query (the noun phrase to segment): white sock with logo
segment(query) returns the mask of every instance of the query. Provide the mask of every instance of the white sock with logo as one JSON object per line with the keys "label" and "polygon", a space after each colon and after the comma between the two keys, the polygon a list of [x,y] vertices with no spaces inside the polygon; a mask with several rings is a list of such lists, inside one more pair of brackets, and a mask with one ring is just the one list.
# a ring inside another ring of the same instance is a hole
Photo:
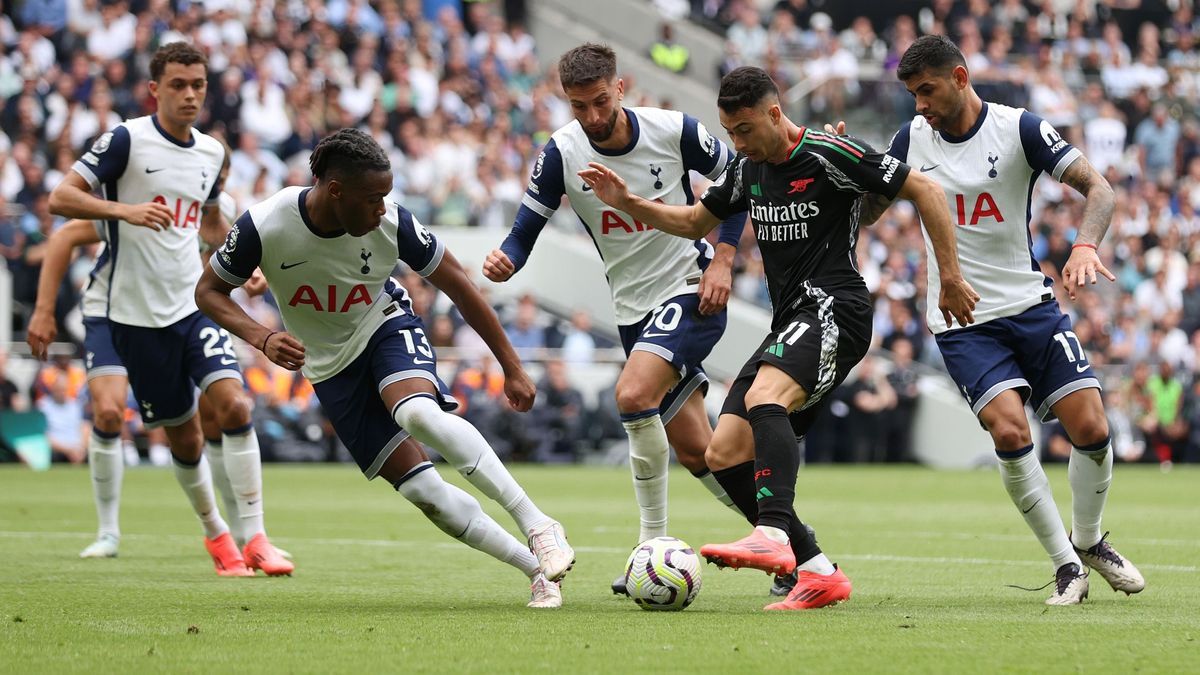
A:
{"label": "white sock with logo", "polygon": [[432,397],[418,394],[403,401],[392,412],[397,423],[419,441],[432,447],[475,487],[501,506],[514,518],[522,532],[527,535],[550,518],[540,511],[513,477],[478,430],[466,420],[444,411]]}
{"label": "white sock with logo", "polygon": [[395,486],[397,491],[414,505],[442,531],[466,544],[518,569],[531,579],[540,573],[540,565],[527,546],[515,538],[482,510],[477,500],[459,488],[444,481],[430,463],[426,462],[415,467]]}
{"label": "white sock with logo", "polygon": [[1017,451],[1003,453],[998,451],[1000,475],[1008,493],[1052,561],[1056,570],[1064,564],[1071,563],[1082,565],[1069,540],[1051,491],[1049,482],[1037,456],[1033,451],[1033,445]]}
{"label": "white sock with logo", "polygon": [[174,475],[190,501],[194,511],[202,524],[207,538],[214,539],[229,529],[216,506],[209,465],[206,458],[202,455],[196,464],[185,464],[177,458],[173,458]]}
{"label": "white sock with logo", "polygon": [[261,458],[257,437],[252,426],[246,425],[250,428],[222,432],[222,441],[227,477],[231,487],[236,505],[236,513],[229,516],[238,518],[240,532],[247,542],[259,533],[264,532],[263,500]]}

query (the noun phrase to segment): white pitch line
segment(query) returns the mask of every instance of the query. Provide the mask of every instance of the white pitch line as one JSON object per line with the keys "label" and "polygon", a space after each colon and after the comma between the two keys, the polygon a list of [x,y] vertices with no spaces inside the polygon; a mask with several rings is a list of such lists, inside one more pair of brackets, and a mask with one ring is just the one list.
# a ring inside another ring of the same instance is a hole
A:
{"label": "white pitch line", "polygon": [[[901,556],[881,554],[850,554],[842,553],[833,556],[840,559],[876,562],[890,562],[923,564],[1009,566],[1013,565],[1032,566],[1044,566],[1046,561],[1026,560],[1003,560],[984,558],[923,556]],[[291,542],[327,546],[357,546],[415,548],[432,546],[438,548],[460,548],[463,544],[446,541],[433,543],[421,541],[403,540],[340,538],[274,537],[277,543],[287,544]],[[43,538],[66,539],[76,539],[83,543],[90,535],[77,532],[52,532],[0,531],[0,538],[25,539]],[[200,535],[160,534],[123,534],[122,539],[144,540],[165,540],[193,543]],[[1200,572],[1200,567],[1149,563],[1137,565],[1141,569],[1188,573]],[[583,553],[618,554],[627,552],[626,548],[595,546],[575,546],[575,551]]]}

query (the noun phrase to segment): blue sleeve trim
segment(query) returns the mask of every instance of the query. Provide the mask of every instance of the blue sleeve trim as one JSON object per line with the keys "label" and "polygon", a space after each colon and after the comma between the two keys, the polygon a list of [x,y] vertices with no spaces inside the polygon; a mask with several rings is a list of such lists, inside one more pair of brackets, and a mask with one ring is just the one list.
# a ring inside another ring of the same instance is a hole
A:
{"label": "blue sleeve trim", "polygon": [[563,173],[563,164],[561,154],[552,138],[544,147],[534,164],[525,196],[530,200],[547,209],[551,213],[557,209],[565,192],[565,179]]}
{"label": "blue sleeve trim", "polygon": [[907,163],[907,159],[910,143],[910,132],[911,122],[901,127],[895,134],[891,140],[886,153],[891,156],[903,162]]}
{"label": "blue sleeve trim", "polygon": [[745,227],[746,217],[746,212],[738,212],[731,215],[722,222],[719,227],[718,244],[723,243],[731,245],[736,249],[739,243]]}
{"label": "blue sleeve trim", "polygon": [[261,262],[262,252],[261,239],[248,210],[240,216],[232,227],[223,245],[210,259],[210,264],[218,275],[227,282],[240,286],[247,281]]}
{"label": "blue sleeve trim", "polygon": [[75,164],[72,168],[88,181],[92,189],[98,188],[101,184],[114,182],[122,176],[127,166],[130,150],[130,138],[128,130],[124,125],[119,125],[110,131],[101,135]]}
{"label": "blue sleeve trim", "polygon": [[731,157],[724,145],[710,133],[696,118],[683,113],[683,126],[680,144],[681,157],[685,169],[697,171],[711,180],[720,174]]}
{"label": "blue sleeve trim", "polygon": [[525,265],[543,228],[548,221],[548,216],[541,213],[529,207],[528,202],[523,202],[516,215],[512,230],[499,248],[507,255],[518,271]]}
{"label": "blue sleeve trim", "polygon": [[1035,170],[1051,174],[1057,179],[1070,162],[1063,162],[1070,156],[1074,160],[1072,153],[1078,154],[1078,150],[1063,138],[1051,124],[1040,117],[1027,111],[1022,111],[1019,123],[1019,135],[1028,165]]}
{"label": "blue sleeve trim", "polygon": [[438,267],[444,255],[444,243],[439,240],[406,209],[398,204],[393,204],[397,210],[397,257],[422,277],[426,277]]}

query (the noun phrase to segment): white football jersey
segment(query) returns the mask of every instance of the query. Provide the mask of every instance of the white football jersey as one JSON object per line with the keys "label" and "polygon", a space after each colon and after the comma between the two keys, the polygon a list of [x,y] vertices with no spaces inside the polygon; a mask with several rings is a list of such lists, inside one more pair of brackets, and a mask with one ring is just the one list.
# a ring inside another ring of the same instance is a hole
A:
{"label": "white football jersey", "polygon": [[632,128],[632,138],[626,149],[606,150],[593,146],[577,120],[556,131],[536,161],[513,231],[501,246],[519,270],[523,266],[543,225],[559,206],[562,196],[567,196],[605,263],[618,325],[633,325],[669,298],[696,290],[696,285],[714,250],[705,240],[691,241],[661,232],[601,202],[577,174],[591,162],[601,162],[622,176],[632,194],[669,204],[682,205],[694,203],[688,171],[693,169],[711,179],[718,177],[733,155],[695,119],[677,111],[641,107],[623,110]]}
{"label": "white football jersey", "polygon": [[[108,310],[108,285],[109,265],[111,258],[108,254],[108,245],[102,241],[100,252],[91,270],[88,284],[85,286],[80,305],[81,312],[84,317],[106,317]],[[231,223],[237,219],[236,200],[227,192],[222,191],[219,196],[219,207],[223,216]],[[104,222],[94,221],[94,226],[103,240],[105,229]]]}
{"label": "white football jersey", "polygon": [[166,327],[197,311],[193,292],[202,270],[197,238],[204,208],[216,205],[220,189],[218,178],[226,150],[218,140],[193,129],[191,142],[185,144],[165,133],[153,115],[126,121],[100,137],[72,168],[95,189],[100,189],[105,199],[133,205],[154,201],[165,205],[174,212],[174,226],[159,232],[115,219],[96,224],[106,245],[95,271],[105,278],[84,311],[99,312],[98,293],[104,290],[107,316],[118,323],[144,327]]}
{"label": "white football jersey", "polygon": [[248,280],[256,267],[261,269],[278,304],[285,329],[306,345],[306,360],[301,372],[311,381],[320,382],[342,371],[365,349],[372,335],[387,320],[412,308],[394,300],[386,287],[397,260],[401,260],[423,277],[434,272],[443,259],[445,247],[405,209],[390,201],[380,227],[361,237],[321,234],[313,228],[303,201],[311,188],[288,187],[250,208],[235,223],[222,247],[210,259],[211,268],[226,282],[240,286]]}
{"label": "white football jersey", "polygon": [[[1035,305],[1052,298],[1051,281],[1040,270],[1038,262],[1033,256],[1029,225],[1032,190],[1037,179],[1044,171],[1059,180],[1065,169],[1082,154],[1060,136],[1050,123],[1027,111],[985,101],[976,125],[960,138],[933,129],[920,115],[895,134],[887,153],[934,178],[944,189],[956,235],[959,260],[963,275],[981,297],[974,311],[975,325],[998,318],[1016,315]],[[941,279],[928,235],[925,231],[928,265],[927,323],[934,334],[949,330],[938,307]]]}

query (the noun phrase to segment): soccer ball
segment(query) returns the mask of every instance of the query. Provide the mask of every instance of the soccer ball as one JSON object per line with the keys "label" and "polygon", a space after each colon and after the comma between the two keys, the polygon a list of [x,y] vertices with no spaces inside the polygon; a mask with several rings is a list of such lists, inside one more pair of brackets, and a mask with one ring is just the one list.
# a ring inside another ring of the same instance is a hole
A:
{"label": "soccer ball", "polygon": [[701,562],[695,551],[686,543],[674,537],[663,536],[644,541],[634,548],[627,561],[625,576],[627,594],[643,609],[677,611],[688,607],[695,599],[701,589]]}

